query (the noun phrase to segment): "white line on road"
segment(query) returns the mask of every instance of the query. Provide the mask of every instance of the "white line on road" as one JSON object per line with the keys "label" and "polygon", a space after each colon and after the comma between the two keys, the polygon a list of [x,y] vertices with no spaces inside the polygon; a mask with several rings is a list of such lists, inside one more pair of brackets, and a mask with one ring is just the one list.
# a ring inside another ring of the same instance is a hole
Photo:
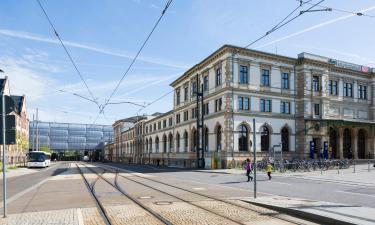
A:
{"label": "white line on road", "polygon": [[372,197],[375,198],[375,195],[367,194],[360,193],[356,193],[345,191],[335,191],[341,193],[356,195],[359,195],[368,197]]}
{"label": "white line on road", "polygon": [[274,183],[279,184],[291,186],[293,184],[281,182],[274,181],[270,181],[270,183]]}

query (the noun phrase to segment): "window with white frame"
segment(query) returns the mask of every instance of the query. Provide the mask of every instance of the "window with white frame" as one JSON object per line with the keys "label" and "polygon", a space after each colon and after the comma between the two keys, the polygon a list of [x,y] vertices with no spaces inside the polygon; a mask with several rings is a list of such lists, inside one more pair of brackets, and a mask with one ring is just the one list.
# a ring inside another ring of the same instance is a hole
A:
{"label": "window with white frame", "polygon": [[260,102],[260,111],[263,112],[271,112],[272,110],[272,104],[271,100],[267,99],[261,99]]}

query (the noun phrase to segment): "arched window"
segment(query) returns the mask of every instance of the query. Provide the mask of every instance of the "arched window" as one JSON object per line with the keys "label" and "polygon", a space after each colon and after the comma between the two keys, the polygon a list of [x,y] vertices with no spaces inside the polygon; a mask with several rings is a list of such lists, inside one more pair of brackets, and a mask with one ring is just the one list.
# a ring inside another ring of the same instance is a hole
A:
{"label": "arched window", "polygon": [[179,152],[180,146],[180,135],[177,131],[176,138],[176,152]]}
{"label": "arched window", "polygon": [[284,127],[281,131],[281,135],[282,151],[284,152],[288,152],[289,150],[289,131],[287,127]]}
{"label": "arched window", "polygon": [[217,151],[221,151],[222,147],[221,141],[222,137],[222,130],[221,126],[218,126],[216,132],[216,149]]}
{"label": "arched window", "polygon": [[196,151],[197,149],[197,142],[196,138],[197,134],[197,131],[194,129],[192,133],[192,138],[191,136],[192,140],[192,144],[193,143],[191,147],[192,147],[192,151]]}
{"label": "arched window", "polygon": [[269,129],[265,126],[264,125],[261,129],[261,151],[269,151]]}
{"label": "arched window", "polygon": [[158,136],[156,136],[155,143],[156,153],[160,152],[159,151],[159,140]]}
{"label": "arched window", "polygon": [[239,151],[248,151],[248,130],[246,126],[242,124],[241,126],[240,124],[239,131],[239,140],[238,138],[239,144]]}
{"label": "arched window", "polygon": [[186,130],[184,133],[184,151],[187,151],[188,149],[188,133]]}
{"label": "arched window", "polygon": [[207,127],[204,129],[204,151],[208,151],[209,149],[209,131]]}
{"label": "arched window", "polygon": [[169,138],[168,142],[169,140],[169,152],[172,152],[173,144],[173,135],[171,134],[169,134],[168,140]]}
{"label": "arched window", "polygon": [[167,151],[167,138],[165,134],[163,137],[163,141],[162,139],[163,143],[163,152],[166,153]]}

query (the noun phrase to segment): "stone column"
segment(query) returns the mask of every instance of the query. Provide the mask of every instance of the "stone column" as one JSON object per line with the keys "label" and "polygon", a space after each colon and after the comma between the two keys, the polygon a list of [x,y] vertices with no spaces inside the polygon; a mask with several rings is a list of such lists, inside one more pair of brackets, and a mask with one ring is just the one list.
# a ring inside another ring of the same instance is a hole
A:
{"label": "stone column", "polygon": [[354,102],[357,102],[358,100],[358,85],[356,80],[354,81],[353,90],[353,98]]}
{"label": "stone column", "polygon": [[343,100],[344,93],[343,92],[343,80],[340,76],[338,84],[338,98],[339,100]]}
{"label": "stone column", "polygon": [[358,130],[357,128],[353,128],[352,131],[351,147],[353,156],[354,159],[358,159]]}
{"label": "stone column", "polygon": [[340,158],[338,159],[343,159],[343,130],[344,130],[343,128],[339,128],[338,131],[338,137],[337,150],[336,157]]}

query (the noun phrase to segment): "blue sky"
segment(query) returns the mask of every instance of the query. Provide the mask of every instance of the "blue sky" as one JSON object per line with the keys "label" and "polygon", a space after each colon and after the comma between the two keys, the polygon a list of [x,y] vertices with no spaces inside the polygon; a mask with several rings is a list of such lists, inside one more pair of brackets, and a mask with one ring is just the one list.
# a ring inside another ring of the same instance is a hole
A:
{"label": "blue sky", "polygon": [[[294,0],[174,0],[160,24],[114,97],[112,101],[131,101],[139,103],[150,102],[171,90],[170,83],[184,72],[224,44],[244,46],[263,34],[277,23],[300,3]],[[71,94],[89,95],[52,31],[36,1],[30,0],[1,0],[0,5],[0,66],[10,78],[11,90],[12,94],[26,94],[29,117],[39,108],[41,120],[48,121],[91,123],[95,120],[98,112],[97,106]],[[162,11],[165,4],[165,0],[64,0],[58,1],[40,0],[46,9],[58,32],[65,42],[87,83],[102,104],[108,97]],[[301,52],[309,52],[360,64],[375,67],[375,17],[353,16],[348,13],[333,11],[306,14],[256,44],[251,48],[280,54],[294,57]],[[365,14],[375,16],[375,0],[326,0],[322,5],[349,11],[366,10]],[[134,105],[109,105],[105,110],[105,116],[101,115],[96,122],[103,124],[111,124],[114,120],[136,115],[139,108]],[[164,112],[172,109],[172,94],[146,109],[143,113]]]}

